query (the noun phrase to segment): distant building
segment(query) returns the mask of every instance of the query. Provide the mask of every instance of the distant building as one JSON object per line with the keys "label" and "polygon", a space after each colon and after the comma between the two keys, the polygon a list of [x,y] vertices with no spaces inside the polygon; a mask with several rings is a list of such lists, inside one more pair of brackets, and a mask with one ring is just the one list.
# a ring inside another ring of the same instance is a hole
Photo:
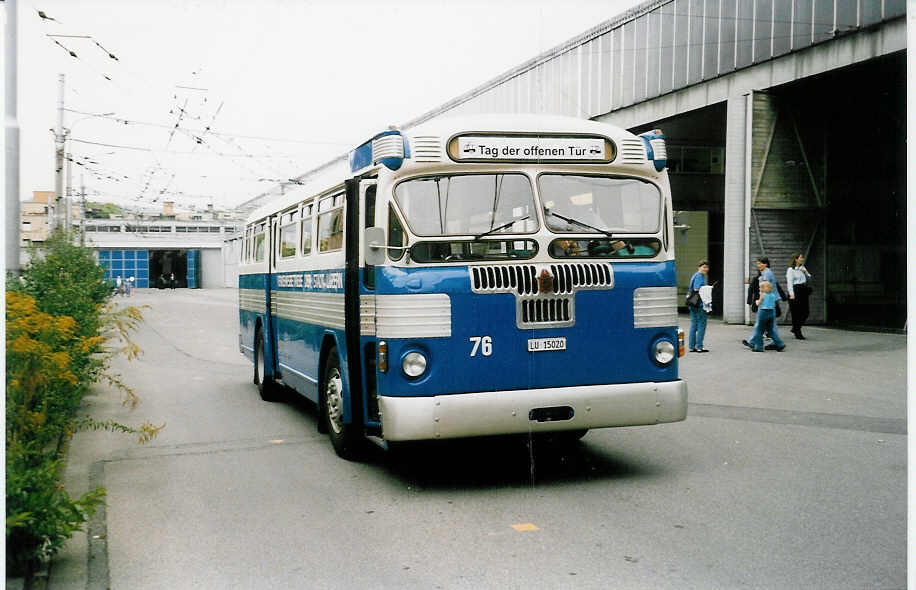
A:
{"label": "distant building", "polygon": [[85,220],[83,229],[86,243],[96,250],[100,264],[106,268],[106,279],[114,281],[120,276],[122,280],[134,277],[135,286],[141,288],[171,287],[174,274],[174,285],[180,288],[209,288],[235,286],[237,281],[237,253],[233,254],[233,245],[241,228],[242,222],[214,211],[212,205],[208,206],[207,215],[175,212],[173,202],[164,202],[162,214],[155,215],[117,216],[125,218]]}
{"label": "distant building", "polygon": [[27,247],[32,244],[44,242],[47,238],[49,233],[49,208],[54,196],[53,191],[33,191],[33,200],[20,203],[21,218],[20,246]]}
{"label": "distant building", "polygon": [[[84,218],[76,207],[73,211],[72,226],[75,235],[81,234],[85,244],[94,250],[100,263],[106,270],[106,279],[113,282],[120,276],[123,280],[134,276],[134,285],[139,288],[158,287],[164,282],[170,287],[173,274],[175,286],[193,288],[235,286],[237,282],[237,236],[242,224],[230,214],[216,211],[209,204],[206,213],[190,212],[176,212],[172,202],[165,202],[161,213],[125,214],[111,214],[109,218]],[[42,244],[49,236],[49,211],[54,200],[53,191],[33,191],[33,200],[21,203],[21,238],[23,265],[28,262],[29,246]]]}

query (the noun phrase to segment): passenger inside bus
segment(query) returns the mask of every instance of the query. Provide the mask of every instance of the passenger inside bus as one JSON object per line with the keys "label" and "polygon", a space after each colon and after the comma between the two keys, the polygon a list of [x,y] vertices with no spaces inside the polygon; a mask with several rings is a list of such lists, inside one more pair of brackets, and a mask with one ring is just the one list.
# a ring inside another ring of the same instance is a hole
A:
{"label": "passenger inside bus", "polygon": [[557,239],[552,242],[549,249],[551,256],[558,258],[597,257],[612,257],[616,258],[635,257],[653,257],[661,250],[661,243],[655,238],[633,238],[625,240],[614,240],[609,239]]}

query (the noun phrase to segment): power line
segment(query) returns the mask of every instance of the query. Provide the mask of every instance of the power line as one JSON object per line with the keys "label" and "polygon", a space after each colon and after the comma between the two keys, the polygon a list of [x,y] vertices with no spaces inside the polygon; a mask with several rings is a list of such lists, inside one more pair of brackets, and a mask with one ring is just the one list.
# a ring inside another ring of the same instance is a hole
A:
{"label": "power line", "polygon": [[[352,142],[322,141],[298,140],[294,139],[247,135],[216,131],[210,130],[209,133],[216,136],[279,142],[288,143],[297,143],[307,145],[328,145],[351,146]],[[99,118],[108,119],[125,124],[132,124],[149,126],[170,129],[175,126],[164,124],[128,119],[121,117],[95,115]],[[77,114],[93,115],[94,113],[73,109],[64,109],[65,111]]]}

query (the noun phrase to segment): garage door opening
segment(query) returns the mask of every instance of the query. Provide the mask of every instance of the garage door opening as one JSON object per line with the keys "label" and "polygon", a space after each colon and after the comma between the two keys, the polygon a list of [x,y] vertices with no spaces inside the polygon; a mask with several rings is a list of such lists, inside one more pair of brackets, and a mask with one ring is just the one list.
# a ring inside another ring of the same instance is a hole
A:
{"label": "garage door opening", "polygon": [[188,288],[188,250],[156,250],[149,253],[149,279],[151,288],[168,288],[173,286],[177,288]]}

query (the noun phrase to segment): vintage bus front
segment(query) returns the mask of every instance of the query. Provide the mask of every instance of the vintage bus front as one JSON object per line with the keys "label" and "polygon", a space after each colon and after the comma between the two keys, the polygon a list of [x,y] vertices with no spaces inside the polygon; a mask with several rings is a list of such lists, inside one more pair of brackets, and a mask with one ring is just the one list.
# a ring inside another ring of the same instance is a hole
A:
{"label": "vintage bus front", "polygon": [[676,367],[684,346],[678,332],[671,201],[661,135],[639,137],[612,126],[569,118],[499,117],[484,125],[478,117],[470,124],[446,120],[411,129],[407,155],[394,171],[385,169],[378,176],[375,223],[385,229],[385,243],[366,244],[366,251],[386,251],[384,262],[376,254],[373,291],[363,298],[363,324],[369,325],[377,363],[367,405],[367,420],[380,423],[382,437],[390,441],[416,440],[549,431],[585,431],[592,428],[676,422],[686,418],[687,388]]}

